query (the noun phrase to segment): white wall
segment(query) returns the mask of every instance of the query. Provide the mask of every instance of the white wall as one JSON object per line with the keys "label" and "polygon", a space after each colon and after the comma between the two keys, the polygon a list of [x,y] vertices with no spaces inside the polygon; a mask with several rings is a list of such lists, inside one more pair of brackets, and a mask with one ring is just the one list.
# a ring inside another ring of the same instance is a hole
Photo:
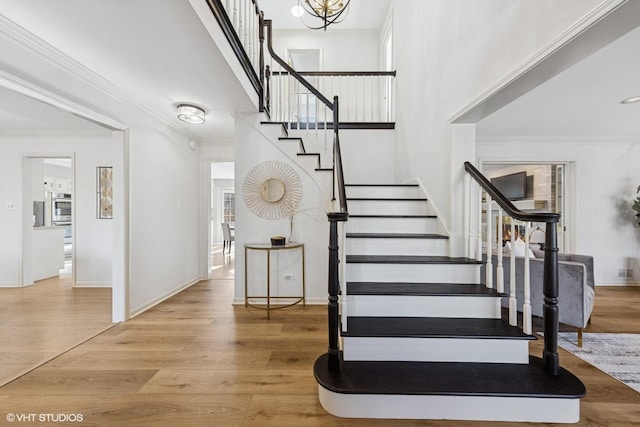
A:
{"label": "white wall", "polygon": [[379,33],[374,30],[362,30],[358,31],[346,30],[337,30],[329,32],[302,30],[274,30],[273,37],[274,51],[285,60],[285,49],[322,49],[321,67],[323,71],[366,71],[378,70],[378,53]]}
{"label": "white wall", "polygon": [[[640,143],[635,142],[544,140],[518,140],[514,138],[507,141],[482,141],[478,143],[478,155],[481,161],[494,161],[575,162],[575,223],[575,230],[570,230],[575,242],[573,252],[594,256],[594,272],[596,285],[615,284],[640,283],[640,228],[635,221],[634,213],[631,208],[631,202],[635,197],[635,191],[640,183],[640,170],[637,166],[637,159],[640,159]],[[630,281],[618,278],[618,269],[634,269],[634,280]]]}
{"label": "white wall", "polygon": [[[112,145],[110,134],[50,134],[10,134],[0,135],[0,234],[3,242],[0,246],[0,286],[20,286],[22,252],[20,232],[22,226],[21,219],[22,193],[21,189],[22,175],[22,158],[32,155],[48,155],[52,157],[58,154],[75,155],[76,175],[75,213],[74,222],[75,227],[76,277],[76,284],[80,286],[84,284],[108,286],[111,284],[112,226],[110,220],[97,220],[95,210],[95,186],[96,166],[112,165]],[[8,209],[8,203],[15,203],[15,209]]]}
{"label": "white wall", "polygon": [[[234,303],[244,303],[244,266],[245,262],[243,246],[247,243],[268,243],[271,236],[281,235],[289,238],[289,219],[284,219],[271,221],[260,218],[247,209],[241,189],[247,174],[256,165],[267,160],[277,160],[290,164],[299,174],[303,187],[303,199],[295,217],[296,239],[305,244],[306,254],[306,280],[307,302],[325,304],[327,300],[327,252],[329,224],[324,210],[325,204],[323,196],[313,178],[296,165],[264,136],[250,124],[259,122],[258,114],[236,119],[236,130],[235,179],[237,190],[236,194],[235,265],[235,284]],[[290,272],[297,274],[299,254],[293,253],[281,253],[280,265],[284,267],[277,278],[273,278],[273,288],[283,294],[297,290],[292,288],[294,280],[287,284],[283,275]],[[266,279],[263,266],[252,263],[250,273],[250,292],[265,292]]]}
{"label": "white wall", "polygon": [[130,267],[129,300],[130,313],[140,312],[199,280],[201,255],[199,251],[201,240],[207,237],[200,235],[200,167],[198,150],[189,149],[188,140],[153,131],[132,130],[130,136]]}
{"label": "white wall", "polygon": [[394,57],[397,74],[397,100],[396,171],[399,182],[418,177],[427,187],[446,224],[451,223],[454,213],[451,205],[452,175],[456,180],[463,165],[457,160],[452,174],[452,130],[449,122],[453,115],[543,48],[598,4],[601,0],[522,1],[485,0],[481,2],[465,0],[433,1],[407,0],[394,0],[392,4]]}

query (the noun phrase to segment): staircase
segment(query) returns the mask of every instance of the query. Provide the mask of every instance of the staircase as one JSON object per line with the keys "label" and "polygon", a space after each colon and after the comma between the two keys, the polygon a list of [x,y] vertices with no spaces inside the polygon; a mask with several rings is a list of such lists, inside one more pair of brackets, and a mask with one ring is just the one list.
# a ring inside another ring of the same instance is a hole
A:
{"label": "staircase", "polygon": [[559,377],[544,373],[541,359],[529,355],[529,342],[536,339],[501,318],[501,294],[484,286],[480,279],[480,263],[474,259],[448,257],[448,237],[438,231],[437,217],[418,185],[406,185],[350,185],[346,187],[349,215],[346,225],[346,305],[347,315],[341,328],[342,350],[337,364],[327,353],[316,361],[314,371],[319,387],[320,402],[327,411],[339,417],[556,422],[567,423],[579,421],[579,399],[586,394],[583,384],[571,373],[561,368]]}

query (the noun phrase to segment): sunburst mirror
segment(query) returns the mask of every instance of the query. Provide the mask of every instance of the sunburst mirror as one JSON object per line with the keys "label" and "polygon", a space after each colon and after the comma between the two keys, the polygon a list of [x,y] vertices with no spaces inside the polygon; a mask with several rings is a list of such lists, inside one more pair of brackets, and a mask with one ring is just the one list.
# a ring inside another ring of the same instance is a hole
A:
{"label": "sunburst mirror", "polygon": [[245,203],[251,212],[264,219],[273,220],[290,217],[295,213],[302,199],[302,182],[296,171],[286,163],[280,161],[270,160],[261,163],[253,167],[246,176],[243,185],[243,196]]}

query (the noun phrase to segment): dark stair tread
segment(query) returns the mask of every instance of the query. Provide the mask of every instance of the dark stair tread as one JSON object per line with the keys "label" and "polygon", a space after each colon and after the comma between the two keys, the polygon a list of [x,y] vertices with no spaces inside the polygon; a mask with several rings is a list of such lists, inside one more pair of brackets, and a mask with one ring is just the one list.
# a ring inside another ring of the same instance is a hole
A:
{"label": "dark stair tread", "polygon": [[418,317],[347,317],[347,331],[341,334],[345,337],[393,337],[416,338],[471,338],[494,339],[513,339],[536,340],[535,336],[526,334],[518,327],[509,325],[507,321],[500,319],[468,318]]}
{"label": "dark stair tread", "polygon": [[345,187],[418,187],[418,184],[345,184]]}
{"label": "dark stair tread", "polygon": [[333,168],[316,168],[315,171],[326,171],[333,172]]}
{"label": "dark stair tread", "polygon": [[401,215],[379,214],[372,214],[374,215],[366,214],[358,214],[354,215],[350,215],[351,218],[390,218],[394,219],[399,218],[405,218],[409,219],[418,218],[437,218],[437,215]]}
{"label": "dark stair tread", "polygon": [[302,153],[296,153],[297,156],[316,156],[320,157],[322,155],[319,153],[311,153],[306,152]]}
{"label": "dark stair tread", "polygon": [[397,264],[482,264],[482,262],[474,259],[463,257],[431,256],[413,255],[346,255],[346,263],[374,263]]}
{"label": "dark stair tread", "polygon": [[463,296],[486,297],[501,297],[507,295],[480,284],[436,283],[413,283],[403,282],[399,283],[389,282],[347,282],[347,293],[350,295],[396,295],[419,296]]}
{"label": "dark stair tread", "polygon": [[413,198],[409,197],[381,197],[383,198],[377,197],[347,197],[347,201],[409,201],[413,202],[414,201],[425,202],[429,199],[422,197],[417,197]]}
{"label": "dark stair tread", "polygon": [[542,359],[530,356],[530,364],[435,362],[352,361],[340,361],[337,367],[331,364],[328,354],[324,354],[317,359],[314,365],[314,374],[318,383],[332,392],[346,394],[431,395],[486,396],[549,398],[561,398],[572,399],[584,397],[587,393],[584,384],[574,375],[562,367],[557,378],[544,373]]}
{"label": "dark stair tread", "polygon": [[445,235],[430,233],[421,234],[415,233],[347,233],[346,236],[348,238],[404,238],[427,239],[448,239],[449,237]]}

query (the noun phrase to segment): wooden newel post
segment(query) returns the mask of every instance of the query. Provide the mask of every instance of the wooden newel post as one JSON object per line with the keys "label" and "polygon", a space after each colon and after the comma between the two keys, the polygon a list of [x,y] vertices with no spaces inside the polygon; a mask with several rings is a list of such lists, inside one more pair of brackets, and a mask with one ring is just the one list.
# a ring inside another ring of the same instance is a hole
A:
{"label": "wooden newel post", "polygon": [[339,360],[339,347],[338,342],[339,326],[339,290],[340,286],[339,281],[339,257],[338,234],[338,221],[344,221],[342,213],[335,212],[333,213],[328,213],[328,217],[330,224],[328,279],[328,336],[329,340],[328,353],[331,365],[337,367]]}
{"label": "wooden newel post", "polygon": [[543,310],[544,326],[544,347],[543,354],[544,370],[549,374],[555,376],[559,376],[559,356],[557,350],[559,326],[558,294],[559,290],[558,281],[558,259],[557,236],[557,222],[547,222],[546,226],[545,241],[544,273],[543,280],[544,304]]}

